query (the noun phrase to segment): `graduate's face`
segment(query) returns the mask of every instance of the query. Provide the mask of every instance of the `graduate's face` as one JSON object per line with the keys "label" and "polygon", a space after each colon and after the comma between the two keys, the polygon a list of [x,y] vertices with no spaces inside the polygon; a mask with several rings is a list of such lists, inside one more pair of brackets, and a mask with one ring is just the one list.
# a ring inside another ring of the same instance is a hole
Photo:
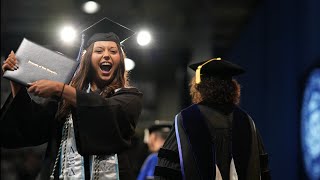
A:
{"label": "graduate's face", "polygon": [[98,41],[94,43],[92,55],[91,60],[92,66],[95,73],[94,77],[94,81],[97,83],[101,83],[102,82],[108,84],[112,81],[115,75],[115,73],[119,66],[121,57],[120,52],[120,50],[115,42],[111,41]]}

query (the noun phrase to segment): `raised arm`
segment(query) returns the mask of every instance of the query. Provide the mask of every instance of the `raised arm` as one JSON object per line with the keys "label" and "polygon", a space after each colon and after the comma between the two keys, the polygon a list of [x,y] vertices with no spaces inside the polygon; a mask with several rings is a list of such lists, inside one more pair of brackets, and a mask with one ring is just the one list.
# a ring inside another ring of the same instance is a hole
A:
{"label": "raised arm", "polygon": [[31,93],[32,93],[38,96],[46,98],[54,96],[59,98],[61,99],[62,98],[68,102],[75,107],[76,107],[76,90],[75,88],[71,86],[60,82],[47,80],[41,80],[28,84],[31,86],[28,88],[28,92]]}
{"label": "raised arm", "polygon": [[[11,52],[7,58],[4,62],[2,66],[2,71],[3,73],[8,70],[11,71],[17,70],[19,67],[18,65],[18,61],[13,51],[11,51]],[[14,97],[15,97],[17,93],[18,93],[21,88],[21,86],[16,83],[15,83],[11,81],[10,82],[11,90],[13,98]]]}

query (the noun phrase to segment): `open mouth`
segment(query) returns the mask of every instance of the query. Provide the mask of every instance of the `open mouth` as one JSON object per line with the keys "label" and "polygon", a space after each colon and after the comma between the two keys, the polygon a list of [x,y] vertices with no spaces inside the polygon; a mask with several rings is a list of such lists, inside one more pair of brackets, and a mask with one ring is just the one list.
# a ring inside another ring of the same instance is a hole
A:
{"label": "open mouth", "polygon": [[112,66],[113,65],[107,62],[104,62],[100,64],[100,69],[105,72],[109,72],[111,70]]}

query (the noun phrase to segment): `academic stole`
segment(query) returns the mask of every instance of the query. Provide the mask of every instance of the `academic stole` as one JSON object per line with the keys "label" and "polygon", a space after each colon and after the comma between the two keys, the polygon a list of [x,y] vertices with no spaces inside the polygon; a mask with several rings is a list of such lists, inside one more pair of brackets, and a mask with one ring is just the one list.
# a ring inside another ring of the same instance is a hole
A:
{"label": "academic stole", "polygon": [[84,167],[84,158],[78,153],[75,141],[73,123],[72,119],[72,115],[70,114],[67,119],[64,125],[63,131],[62,132],[64,141],[62,141],[61,148],[60,160],[59,179],[68,180],[85,180]]}
{"label": "academic stole", "polygon": [[[62,144],[60,159],[60,173],[59,179],[68,180],[85,180],[84,162],[84,158],[78,153],[76,145],[72,117],[70,113],[65,123],[65,127],[63,130],[63,136],[67,136],[66,137]],[[106,155],[102,156],[92,155],[89,156],[90,172],[90,180],[119,180],[118,160],[117,153],[112,155]]]}

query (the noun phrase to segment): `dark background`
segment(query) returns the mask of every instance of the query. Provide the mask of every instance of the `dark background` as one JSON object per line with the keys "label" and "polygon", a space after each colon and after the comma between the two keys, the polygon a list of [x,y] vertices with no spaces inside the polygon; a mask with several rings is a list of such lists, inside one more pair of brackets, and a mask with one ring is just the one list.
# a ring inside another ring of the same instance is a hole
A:
{"label": "dark background", "polygon": [[[52,49],[60,51],[71,57],[75,58],[78,47],[78,42],[70,46],[65,46],[58,41],[58,35],[61,24],[70,23],[81,30],[99,19],[106,16],[136,31],[146,27],[150,31],[154,39],[149,47],[139,47],[133,38],[124,43],[128,57],[135,61],[136,66],[130,75],[131,83],[139,88],[144,94],[144,107],[137,131],[140,137],[143,133],[143,129],[157,119],[166,120],[173,120],[175,114],[191,103],[188,93],[188,81],[193,73],[186,68],[190,62],[206,60],[215,57],[220,57],[236,63],[247,69],[247,73],[237,78],[242,85],[242,95],[241,106],[252,116],[263,138],[266,149],[270,156],[270,163],[273,179],[288,179],[292,180],[307,179],[303,168],[300,151],[300,105],[305,75],[312,66],[319,62],[320,56],[320,0],[200,0],[196,1],[186,0],[164,0],[160,1],[148,0],[136,0],[98,1],[102,6],[98,13],[91,15],[83,13],[80,8],[82,1],[78,0],[29,0],[25,1],[11,0],[1,0],[1,60],[3,61],[11,50],[16,50],[22,39],[24,37]],[[10,89],[5,79],[1,79],[1,106]],[[1,165],[7,167],[7,162],[2,161]],[[14,153],[5,149],[4,153]]]}

